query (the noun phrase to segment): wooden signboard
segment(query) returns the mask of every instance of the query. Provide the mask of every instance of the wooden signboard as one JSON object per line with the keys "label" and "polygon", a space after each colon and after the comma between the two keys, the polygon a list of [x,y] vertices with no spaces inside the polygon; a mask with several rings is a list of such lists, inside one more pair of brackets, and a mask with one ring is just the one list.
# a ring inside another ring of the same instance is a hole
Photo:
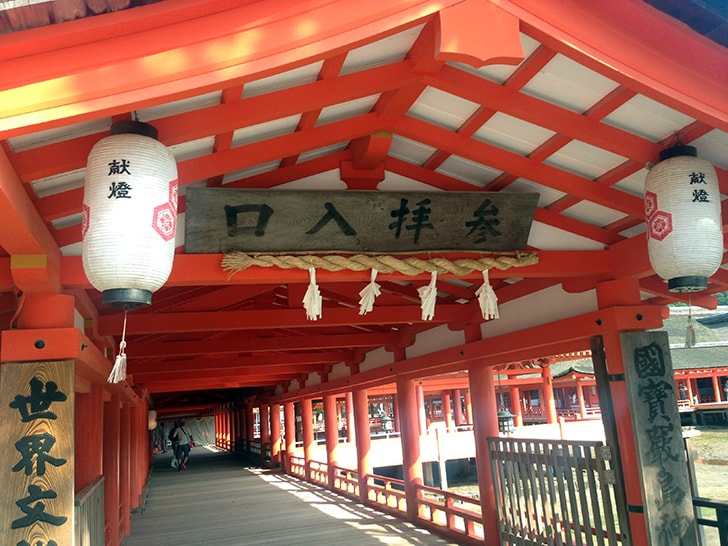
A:
{"label": "wooden signboard", "polygon": [[7,363],[0,365],[0,421],[2,433],[0,450],[0,542],[9,546],[72,546],[74,526],[74,389],[75,365],[73,361],[63,362]]}
{"label": "wooden signboard", "polygon": [[500,251],[525,249],[539,194],[522,194],[495,192],[416,192],[402,193],[375,191],[302,191],[207,188],[188,188],[186,192],[185,247],[187,253],[217,253],[239,250],[247,252],[319,252],[396,253],[425,251]]}
{"label": "wooden signboard", "polygon": [[697,530],[692,503],[692,497],[683,442],[667,332],[622,333],[621,339],[627,389],[629,395],[638,462],[641,473],[641,481],[644,510],[650,544],[665,546],[698,546]]}

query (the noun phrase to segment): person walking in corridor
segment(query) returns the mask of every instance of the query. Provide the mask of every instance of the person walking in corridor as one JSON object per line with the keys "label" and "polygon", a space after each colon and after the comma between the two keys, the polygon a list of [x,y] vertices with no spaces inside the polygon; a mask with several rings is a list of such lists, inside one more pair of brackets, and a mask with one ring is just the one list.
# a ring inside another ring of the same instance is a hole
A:
{"label": "person walking in corridor", "polygon": [[177,447],[175,453],[178,465],[177,466],[178,471],[186,470],[186,464],[189,458],[190,444],[190,437],[187,431],[184,428],[185,422],[183,419],[170,434],[170,437],[175,437],[177,442]]}

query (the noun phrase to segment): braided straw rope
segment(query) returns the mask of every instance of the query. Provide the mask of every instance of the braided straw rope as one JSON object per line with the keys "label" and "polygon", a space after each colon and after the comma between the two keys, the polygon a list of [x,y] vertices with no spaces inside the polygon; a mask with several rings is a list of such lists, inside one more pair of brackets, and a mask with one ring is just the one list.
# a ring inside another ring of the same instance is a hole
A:
{"label": "braided straw rope", "polygon": [[538,256],[534,253],[523,254],[495,255],[451,260],[437,257],[425,260],[416,257],[398,258],[387,255],[366,255],[360,254],[348,256],[332,255],[317,256],[313,255],[252,255],[241,252],[231,252],[222,258],[222,268],[232,274],[252,266],[267,267],[278,267],[284,269],[296,268],[306,270],[312,268],[334,271],[348,270],[361,271],[373,269],[383,273],[398,272],[405,275],[416,275],[426,272],[448,273],[460,276],[492,268],[503,270],[513,267],[521,267],[538,263]]}

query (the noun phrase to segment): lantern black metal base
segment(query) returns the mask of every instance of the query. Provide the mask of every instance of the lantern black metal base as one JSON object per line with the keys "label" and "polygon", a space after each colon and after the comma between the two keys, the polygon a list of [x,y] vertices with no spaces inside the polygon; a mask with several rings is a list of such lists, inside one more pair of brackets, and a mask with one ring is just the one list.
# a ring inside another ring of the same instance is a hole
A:
{"label": "lantern black metal base", "polygon": [[102,291],[102,304],[105,306],[124,307],[131,309],[138,307],[151,305],[152,297],[152,292],[147,290],[139,289],[110,289]]}
{"label": "lantern black metal base", "polygon": [[668,284],[669,291],[681,293],[686,292],[697,292],[705,290],[708,288],[708,281],[707,277],[701,276],[685,276],[683,277],[678,277],[669,279]]}

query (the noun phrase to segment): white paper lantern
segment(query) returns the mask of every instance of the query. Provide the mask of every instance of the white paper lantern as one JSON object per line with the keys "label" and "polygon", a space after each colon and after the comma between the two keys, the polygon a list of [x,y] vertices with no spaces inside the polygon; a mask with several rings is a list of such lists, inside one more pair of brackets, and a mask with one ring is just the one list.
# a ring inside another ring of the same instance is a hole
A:
{"label": "white paper lantern", "polygon": [[164,145],[157,141],[157,130],[150,125],[135,121],[113,123],[110,136],[99,141],[89,153],[86,170],[83,209],[83,266],[89,280],[96,289],[103,292],[103,304],[133,307],[151,304],[151,295],[165,283],[171,271],[174,255],[177,218],[177,170],[174,157]]}
{"label": "white paper lantern", "polygon": [[695,147],[679,145],[660,152],[660,162],[651,169],[647,177],[645,187],[645,210],[647,225],[648,251],[651,264],[656,273],[668,282],[669,290],[675,292],[694,292],[706,289],[708,285],[707,279],[720,267],[723,253],[723,242],[719,187],[715,170],[709,162],[697,158]]}

